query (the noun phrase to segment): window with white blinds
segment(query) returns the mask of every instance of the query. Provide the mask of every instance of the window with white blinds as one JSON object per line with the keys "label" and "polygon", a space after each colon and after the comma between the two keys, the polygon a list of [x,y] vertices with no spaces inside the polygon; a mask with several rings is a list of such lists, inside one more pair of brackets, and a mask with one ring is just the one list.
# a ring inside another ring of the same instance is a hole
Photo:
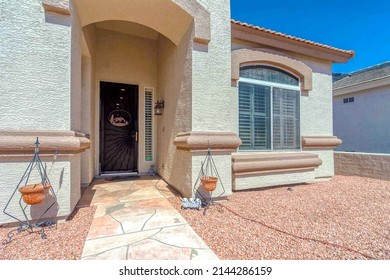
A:
{"label": "window with white blinds", "polygon": [[274,87],[272,91],[273,99],[273,149],[300,149],[300,118],[299,120],[300,111],[299,100],[300,92],[295,90],[285,89]]}
{"label": "window with white blinds", "polygon": [[242,141],[241,149],[270,149],[270,87],[245,83],[239,83],[239,134]]}
{"label": "window with white blinds", "polygon": [[[246,71],[244,77],[240,78],[239,87],[239,135],[242,141],[241,150],[255,150],[300,149],[300,94],[299,87],[294,84],[293,79],[299,84],[298,79],[291,75],[283,71],[278,72],[279,70],[275,68],[256,66],[256,68],[248,68],[251,72]],[[268,70],[272,70],[271,73],[266,74]],[[266,77],[266,81],[261,80]]]}
{"label": "window with white blinds", "polygon": [[153,161],[153,89],[145,89],[145,142],[145,147],[144,145],[145,153],[145,161]]}

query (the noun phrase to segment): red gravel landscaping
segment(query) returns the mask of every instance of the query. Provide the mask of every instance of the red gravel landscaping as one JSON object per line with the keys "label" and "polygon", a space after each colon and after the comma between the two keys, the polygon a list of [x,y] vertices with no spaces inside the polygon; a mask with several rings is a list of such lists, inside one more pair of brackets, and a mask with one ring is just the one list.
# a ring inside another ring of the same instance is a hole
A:
{"label": "red gravel landscaping", "polygon": [[90,206],[91,207],[76,208],[66,222],[58,222],[57,227],[45,228],[47,239],[41,239],[39,232],[35,231],[32,233],[25,231],[18,233],[16,227],[0,227],[0,260],[65,260],[80,259],[84,245],[93,217],[96,207]]}
{"label": "red gravel landscaping", "polygon": [[[332,181],[238,192],[233,193],[228,200],[210,207],[207,211],[188,210],[180,209],[181,201],[178,197],[169,199],[198,234],[221,259],[383,259],[390,259],[390,182],[360,177],[335,176]],[[0,227],[0,259],[80,259],[85,241],[95,212],[95,206],[77,208],[66,222],[58,223],[57,228],[46,229],[47,239],[41,239],[37,232],[31,234],[25,231],[17,234],[16,228]]]}
{"label": "red gravel landscaping", "polygon": [[181,203],[180,198],[172,198],[170,201],[214,252],[222,259],[330,259],[390,259],[390,181],[385,181],[361,177],[335,176],[332,181],[247,191],[236,192],[226,201],[210,207],[206,212],[202,211],[180,209]]}

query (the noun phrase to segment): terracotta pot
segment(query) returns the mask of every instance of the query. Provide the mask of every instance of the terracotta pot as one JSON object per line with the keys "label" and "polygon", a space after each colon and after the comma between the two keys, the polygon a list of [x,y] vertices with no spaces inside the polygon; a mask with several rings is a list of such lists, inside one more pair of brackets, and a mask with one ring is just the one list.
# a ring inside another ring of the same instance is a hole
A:
{"label": "terracotta pot", "polygon": [[26,204],[33,205],[41,203],[45,198],[45,193],[47,197],[48,193],[49,195],[49,189],[52,185],[47,184],[44,189],[42,182],[38,184],[32,184],[26,185],[20,188],[19,189],[22,195],[23,200]]}
{"label": "terracotta pot", "polygon": [[202,177],[201,178],[201,186],[207,191],[211,192],[215,190],[216,188],[217,183],[218,179],[217,177],[208,176],[204,176]]}

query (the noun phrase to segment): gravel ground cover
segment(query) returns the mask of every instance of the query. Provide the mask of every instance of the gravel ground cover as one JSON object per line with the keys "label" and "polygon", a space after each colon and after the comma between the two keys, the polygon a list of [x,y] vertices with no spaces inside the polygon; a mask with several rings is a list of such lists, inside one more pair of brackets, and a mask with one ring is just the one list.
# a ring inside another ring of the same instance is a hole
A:
{"label": "gravel ground cover", "polygon": [[[390,259],[390,182],[360,177],[336,176],[329,182],[236,192],[226,201],[210,207],[207,211],[185,210],[180,208],[181,202],[178,197],[169,199],[172,203],[216,254],[222,259]],[[95,212],[95,206],[76,208],[66,222],[58,223],[57,228],[46,228],[47,239],[41,239],[38,232],[31,233],[25,232],[17,233],[16,228],[0,227],[0,259],[79,259]],[[325,242],[349,248],[331,246]],[[318,240],[322,242],[305,239],[301,237]]]}
{"label": "gravel ground cover", "polygon": [[80,259],[84,245],[96,208],[95,206],[85,207],[80,208],[76,206],[76,208],[66,221],[59,222],[56,227],[44,228],[48,239],[41,239],[40,234],[36,229],[33,233],[26,231],[18,233],[16,227],[0,227],[0,260],[65,260]]}
{"label": "gravel ground cover", "polygon": [[181,202],[178,197],[170,199],[170,201],[214,252],[222,259],[338,259],[390,259],[390,182],[361,177],[335,176],[332,181],[247,191],[235,192],[228,200],[212,206],[205,211],[180,209]]}

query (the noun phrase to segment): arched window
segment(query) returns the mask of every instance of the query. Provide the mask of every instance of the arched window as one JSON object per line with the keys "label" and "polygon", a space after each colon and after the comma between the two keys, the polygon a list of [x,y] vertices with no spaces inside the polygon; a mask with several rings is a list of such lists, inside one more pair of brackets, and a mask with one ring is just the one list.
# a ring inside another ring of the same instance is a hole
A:
{"label": "arched window", "polygon": [[239,135],[242,141],[241,150],[273,150],[288,149],[286,150],[300,149],[300,94],[299,79],[287,72],[273,67],[256,65],[254,66],[245,66],[240,68],[239,91]]}

